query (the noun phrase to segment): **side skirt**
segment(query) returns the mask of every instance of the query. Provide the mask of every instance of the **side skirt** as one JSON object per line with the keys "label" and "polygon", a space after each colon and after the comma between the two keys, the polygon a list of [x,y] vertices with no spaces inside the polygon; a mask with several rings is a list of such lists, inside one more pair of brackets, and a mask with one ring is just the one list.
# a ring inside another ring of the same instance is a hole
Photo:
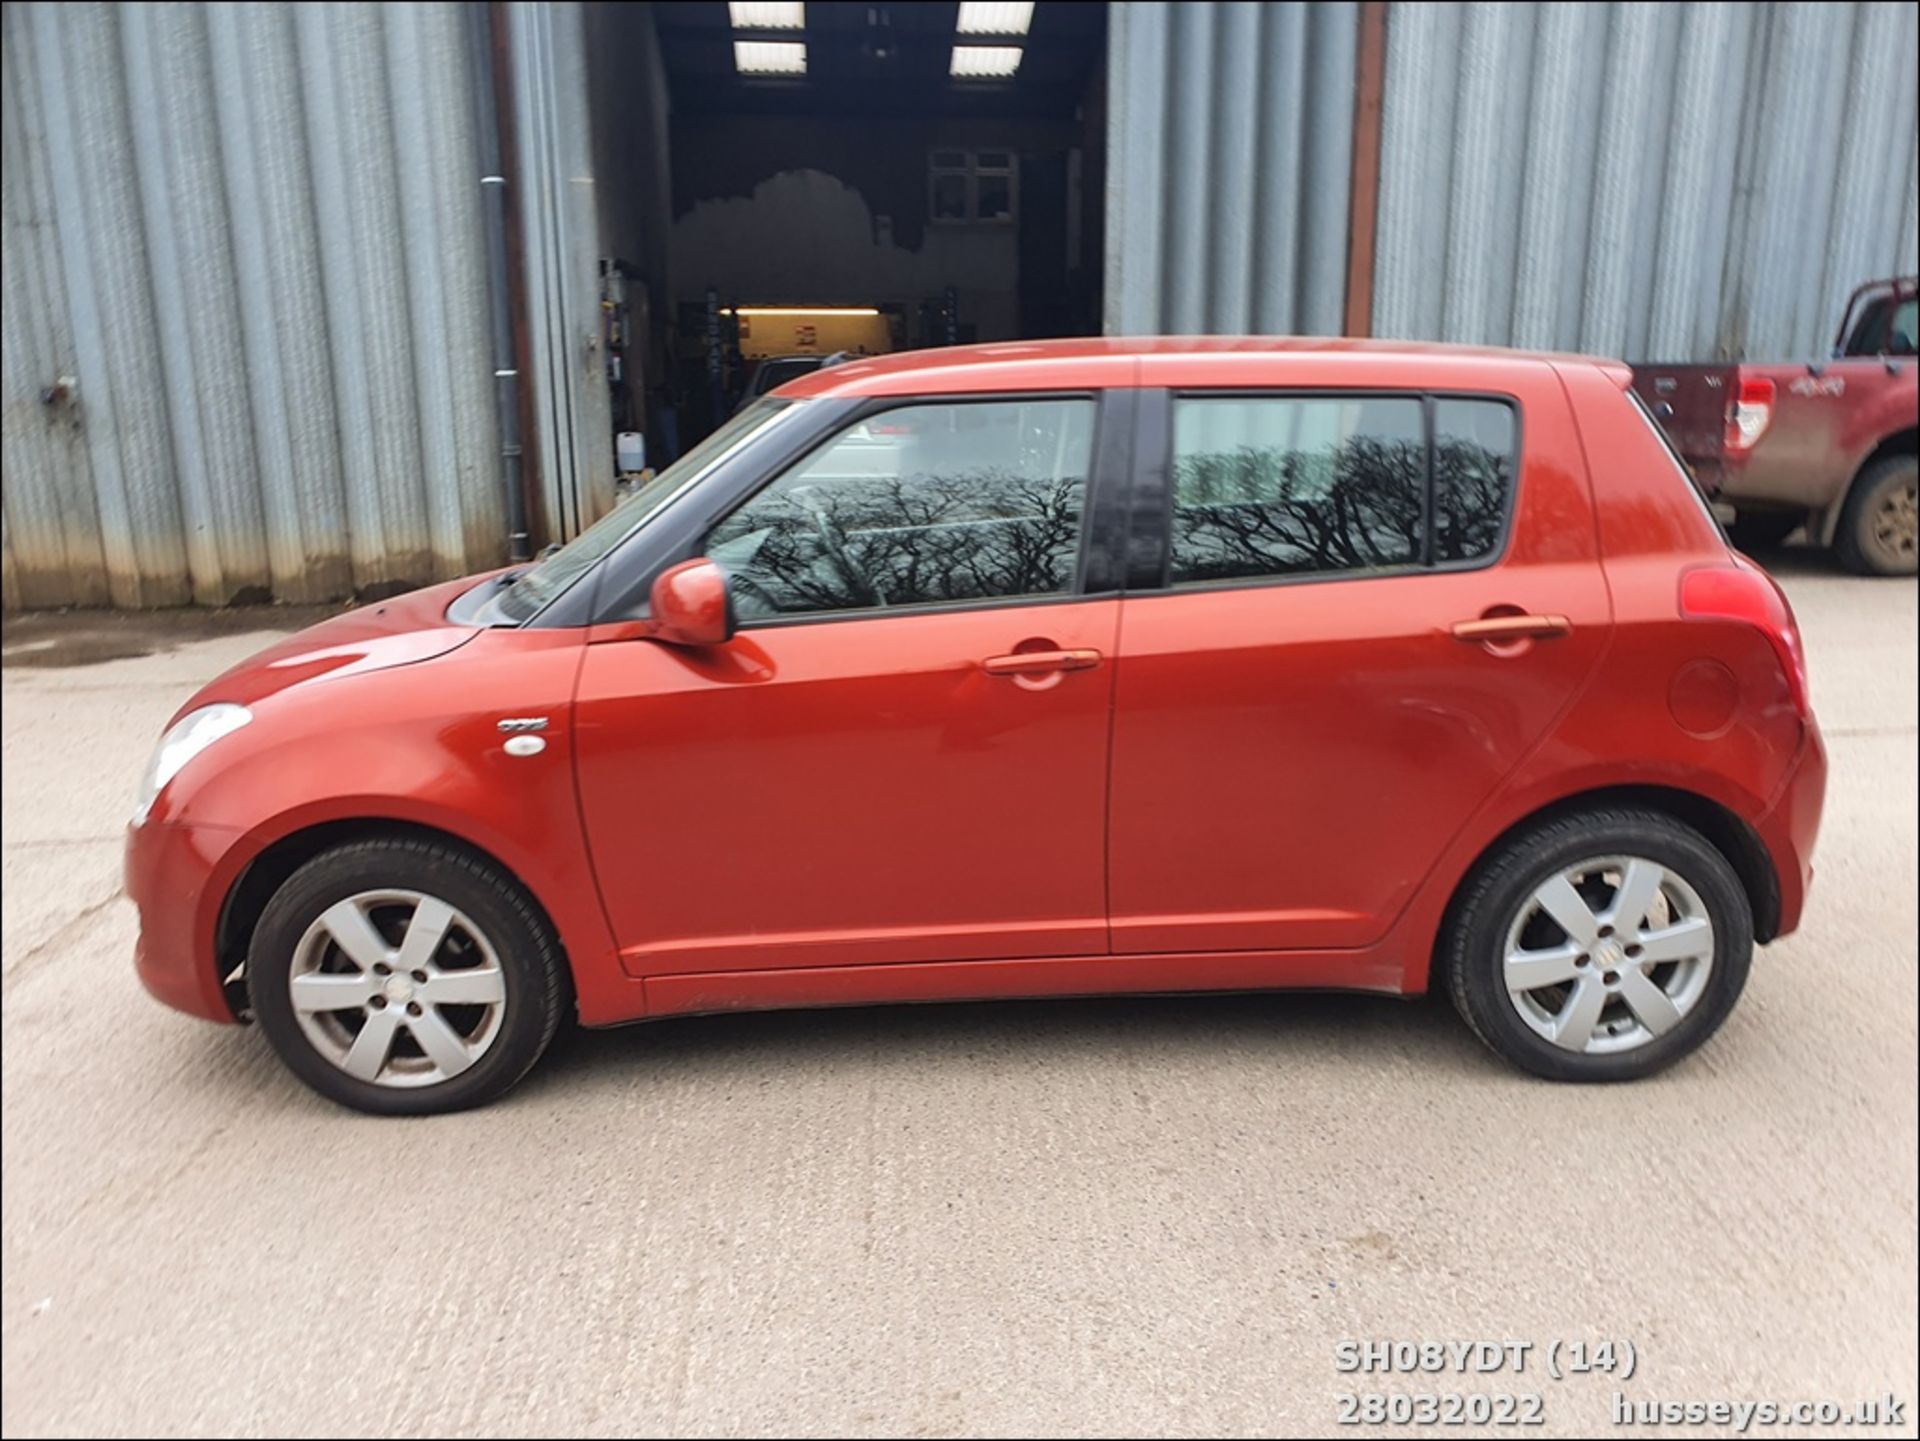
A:
{"label": "side skirt", "polygon": [[[1095,956],[880,964],[658,975],[644,980],[645,1018],[703,1013],[897,1003],[1186,992],[1309,989],[1403,994],[1405,969],[1399,959],[1370,950],[1243,952]],[[589,1024],[609,1024],[636,1016],[583,1019]]]}

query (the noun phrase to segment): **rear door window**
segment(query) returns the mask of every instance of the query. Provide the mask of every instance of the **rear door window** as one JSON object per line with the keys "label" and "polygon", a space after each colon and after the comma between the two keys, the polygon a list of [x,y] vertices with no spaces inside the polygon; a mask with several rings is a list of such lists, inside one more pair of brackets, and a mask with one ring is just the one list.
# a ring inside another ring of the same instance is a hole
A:
{"label": "rear door window", "polygon": [[1517,452],[1517,421],[1510,403],[1484,398],[1357,394],[1300,396],[1181,396],[1174,400],[1170,584],[1184,584],[1380,571],[1485,562],[1499,551],[1512,503]]}
{"label": "rear door window", "polygon": [[1186,398],[1176,402],[1171,579],[1175,583],[1391,567],[1418,562],[1425,463],[1422,405],[1418,398],[1231,398]]}

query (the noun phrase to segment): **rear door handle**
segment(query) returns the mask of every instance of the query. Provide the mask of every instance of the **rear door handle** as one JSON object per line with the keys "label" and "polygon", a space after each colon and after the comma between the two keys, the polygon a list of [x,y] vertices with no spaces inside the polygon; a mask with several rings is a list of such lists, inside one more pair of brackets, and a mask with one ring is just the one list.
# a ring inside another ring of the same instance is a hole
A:
{"label": "rear door handle", "polygon": [[1561,636],[1571,632],[1572,624],[1566,616],[1554,614],[1522,614],[1493,616],[1453,623],[1451,634],[1459,640],[1470,642],[1499,642],[1527,638]]}
{"label": "rear door handle", "polygon": [[1089,669],[1098,665],[1102,658],[1100,651],[1090,649],[1020,652],[988,658],[982,662],[982,669],[992,676],[1015,676]]}

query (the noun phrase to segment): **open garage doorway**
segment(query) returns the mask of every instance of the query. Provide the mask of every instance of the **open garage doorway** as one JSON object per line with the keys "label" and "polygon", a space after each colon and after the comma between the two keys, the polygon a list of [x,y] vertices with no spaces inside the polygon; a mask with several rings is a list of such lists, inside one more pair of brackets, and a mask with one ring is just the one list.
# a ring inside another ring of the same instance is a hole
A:
{"label": "open garage doorway", "polygon": [[862,353],[1100,332],[1103,237],[1106,5],[1057,0],[1022,3],[591,3],[583,8],[614,431],[644,434],[645,463],[656,468],[709,432],[744,400],[810,367]]}

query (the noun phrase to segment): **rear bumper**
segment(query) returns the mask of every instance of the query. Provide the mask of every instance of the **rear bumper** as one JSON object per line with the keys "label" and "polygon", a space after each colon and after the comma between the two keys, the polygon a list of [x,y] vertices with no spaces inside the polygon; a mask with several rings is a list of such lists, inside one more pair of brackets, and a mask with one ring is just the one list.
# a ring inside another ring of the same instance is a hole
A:
{"label": "rear bumper", "polygon": [[1756,827],[1773,860],[1780,891],[1780,911],[1776,936],[1785,936],[1798,928],[1813,875],[1812,859],[1824,805],[1828,765],[1823,739],[1816,723],[1809,718],[1801,747],[1769,810]]}
{"label": "rear bumper", "polygon": [[1709,498],[1735,509],[1812,509],[1817,503],[1804,494],[1795,494],[1799,482],[1792,476],[1783,488],[1777,469],[1762,465],[1756,468],[1751,465],[1754,451],[1703,457],[1689,461],[1696,481]]}
{"label": "rear bumper", "polygon": [[1733,505],[1755,509],[1821,512],[1834,505],[1843,495],[1850,472],[1836,466],[1830,475],[1818,467],[1784,461],[1767,453],[1765,437],[1754,450],[1702,459],[1695,464],[1695,476],[1711,498]]}
{"label": "rear bumper", "polygon": [[215,957],[215,935],[221,902],[226,889],[223,866],[241,832],[210,826],[183,826],[151,821],[128,830],[124,858],[125,885],[139,912],[140,928],[135,954],[135,969],[147,992],[170,1007],[209,1020],[231,1023],[237,1019],[225,996]]}

